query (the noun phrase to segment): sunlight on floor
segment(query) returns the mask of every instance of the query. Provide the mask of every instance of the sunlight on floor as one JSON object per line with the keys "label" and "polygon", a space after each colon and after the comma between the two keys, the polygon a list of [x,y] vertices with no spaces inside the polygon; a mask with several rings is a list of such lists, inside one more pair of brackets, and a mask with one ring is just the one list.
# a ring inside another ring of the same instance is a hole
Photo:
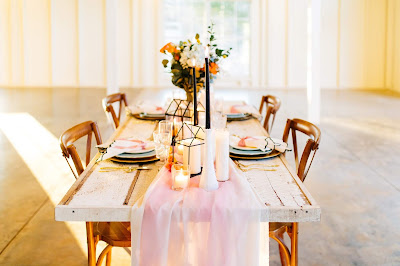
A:
{"label": "sunlight on floor", "polygon": [[[47,195],[54,206],[58,204],[63,196],[75,181],[70,169],[61,154],[61,150],[59,144],[58,139],[34,118],[34,117],[27,113],[11,113],[9,114],[0,114],[0,128],[33,174]],[[64,222],[84,253],[87,254],[86,235],[86,231],[83,222]],[[120,265],[129,263],[130,257],[124,249],[113,249],[113,263]],[[99,242],[97,250],[98,254],[105,247],[105,243]]]}
{"label": "sunlight on floor", "polygon": [[[43,189],[47,194],[53,205],[56,206],[75,180],[62,155],[57,138],[44,127],[33,117],[27,113],[13,113],[9,114],[0,114],[0,128],[33,174]],[[87,252],[86,241],[86,233],[83,226],[78,226],[77,223],[66,223],[69,229],[76,239],[83,251]]]}
{"label": "sunlight on floor", "polygon": [[336,126],[351,130],[353,131],[370,135],[374,137],[385,139],[389,139],[396,142],[400,142],[400,127],[395,122],[387,121],[383,119],[380,120],[379,123],[373,120],[359,120],[340,118],[325,118],[321,121],[327,124]]}

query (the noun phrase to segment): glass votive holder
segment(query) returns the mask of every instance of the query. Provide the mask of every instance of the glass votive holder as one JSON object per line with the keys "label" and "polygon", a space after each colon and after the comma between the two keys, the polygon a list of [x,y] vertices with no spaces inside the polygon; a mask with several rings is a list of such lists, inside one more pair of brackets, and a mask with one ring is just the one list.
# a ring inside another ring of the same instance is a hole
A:
{"label": "glass votive holder", "polygon": [[188,187],[189,182],[190,178],[190,170],[189,166],[186,166],[182,164],[174,164],[171,171],[172,177],[172,189],[175,190],[179,191],[184,189]]}

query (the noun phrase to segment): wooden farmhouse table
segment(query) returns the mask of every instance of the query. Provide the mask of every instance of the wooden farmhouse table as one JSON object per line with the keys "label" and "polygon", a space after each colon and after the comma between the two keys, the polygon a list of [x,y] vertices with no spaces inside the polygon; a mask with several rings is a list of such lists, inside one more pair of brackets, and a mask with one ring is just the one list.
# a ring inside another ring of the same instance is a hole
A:
{"label": "wooden farmhouse table", "polygon": [[[130,222],[131,216],[131,210],[136,201],[145,194],[149,186],[162,166],[161,162],[156,162],[147,164],[152,170],[141,170],[128,173],[122,170],[107,172],[100,172],[100,167],[111,166],[123,166],[123,164],[116,163],[109,160],[98,161],[100,154],[98,153],[55,208],[55,220],[60,221],[90,221],[95,222],[108,221]],[[250,184],[259,199],[265,206],[262,217],[263,221],[274,222],[311,222],[320,221],[321,209],[304,185],[297,176],[295,171],[290,167],[285,157],[281,155],[270,159],[253,161],[245,160],[239,160],[235,163],[249,164],[254,162],[265,165],[249,171],[243,171],[238,167]],[[128,137],[150,139],[154,130],[157,126],[157,122],[140,120],[129,115],[110,138],[109,142],[117,138],[124,138]],[[268,135],[257,119],[229,122],[228,127],[229,133],[243,136]],[[265,171],[269,165],[276,165],[275,171]]]}

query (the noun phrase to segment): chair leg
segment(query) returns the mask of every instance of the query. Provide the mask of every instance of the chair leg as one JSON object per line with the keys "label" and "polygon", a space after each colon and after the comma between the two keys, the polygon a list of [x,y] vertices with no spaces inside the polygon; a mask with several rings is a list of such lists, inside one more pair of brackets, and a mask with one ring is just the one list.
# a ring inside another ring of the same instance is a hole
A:
{"label": "chair leg", "polygon": [[291,241],[291,260],[290,264],[293,266],[297,266],[298,264],[298,223],[296,222],[292,224]]}
{"label": "chair leg", "polygon": [[112,247],[111,245],[107,245],[106,247],[101,253],[99,257],[96,265],[98,266],[101,265],[104,258],[108,253],[109,252],[111,251]]}
{"label": "chair leg", "polygon": [[289,248],[285,245],[283,237],[283,234],[286,230],[285,226],[275,231],[269,233],[269,236],[273,239],[278,242],[279,246],[279,250],[281,259],[281,263],[283,266],[290,265],[291,262]]}
{"label": "chair leg", "polygon": [[106,266],[110,266],[111,265],[111,261],[112,255],[111,257],[112,253],[112,249],[109,249],[111,250],[107,253],[106,258]]}
{"label": "chair leg", "polygon": [[95,240],[93,234],[93,223],[91,222],[86,222],[87,239],[88,249],[88,266],[92,266],[96,265],[96,249]]}
{"label": "chair leg", "polygon": [[281,265],[284,266],[289,266],[288,259],[286,256],[285,251],[278,242],[279,253],[280,255]]}

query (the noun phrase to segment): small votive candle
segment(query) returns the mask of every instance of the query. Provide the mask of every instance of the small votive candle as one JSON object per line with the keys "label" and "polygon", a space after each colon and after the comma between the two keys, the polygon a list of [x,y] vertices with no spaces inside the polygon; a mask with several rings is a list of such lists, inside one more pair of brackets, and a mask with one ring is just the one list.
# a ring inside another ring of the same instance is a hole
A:
{"label": "small votive candle", "polygon": [[188,166],[185,166],[181,164],[174,164],[172,168],[171,175],[172,173],[172,189],[175,190],[179,191],[184,189],[188,187],[189,182],[190,178],[190,170]]}

